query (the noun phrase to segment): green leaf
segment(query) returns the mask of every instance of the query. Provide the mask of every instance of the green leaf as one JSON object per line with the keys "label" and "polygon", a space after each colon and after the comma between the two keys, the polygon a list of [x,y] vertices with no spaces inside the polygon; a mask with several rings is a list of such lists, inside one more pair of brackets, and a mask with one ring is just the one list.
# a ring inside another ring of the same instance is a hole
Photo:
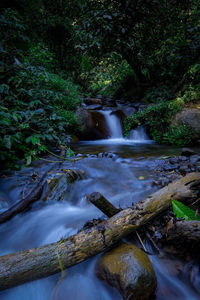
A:
{"label": "green leaf", "polygon": [[176,200],[172,200],[172,203],[173,211],[176,215],[177,218],[184,218],[186,220],[196,220],[200,221],[200,217],[198,214],[195,219],[195,211],[186,206],[182,203]]}
{"label": "green leaf", "polygon": [[69,157],[75,156],[74,155],[74,151],[69,148],[67,148],[66,156]]}
{"label": "green leaf", "polygon": [[40,144],[40,138],[36,136],[32,135],[34,136],[29,136],[28,139],[27,137],[25,141],[27,142],[25,143],[32,143],[33,145]]}

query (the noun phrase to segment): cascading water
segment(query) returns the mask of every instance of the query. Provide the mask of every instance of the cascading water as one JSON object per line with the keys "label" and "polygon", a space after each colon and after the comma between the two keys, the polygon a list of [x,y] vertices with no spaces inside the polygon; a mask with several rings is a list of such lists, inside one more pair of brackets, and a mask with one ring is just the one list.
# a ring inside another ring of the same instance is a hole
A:
{"label": "cascading water", "polygon": [[110,136],[111,139],[118,138],[118,139],[123,138],[123,132],[120,120],[119,120],[118,116],[113,113],[111,112],[113,111],[102,111],[100,112],[104,115],[108,128],[109,128]]}
{"label": "cascading water", "polygon": [[[85,175],[84,179],[74,182],[63,196],[62,200],[58,201],[56,197],[49,197],[43,204],[39,201],[35,203],[32,209],[16,216],[12,219],[4,224],[0,224],[0,234],[1,238],[0,249],[0,255],[2,255],[51,243],[76,233],[86,222],[98,217],[102,217],[102,213],[95,207],[87,201],[86,195],[95,191],[99,191],[112,203],[117,207],[124,208],[131,205],[144,198],[153,191],[152,183],[153,181],[150,165],[154,166],[154,162],[149,159],[141,160],[135,160],[132,145],[121,145],[121,151],[116,158],[98,157],[88,157],[76,162],[76,167],[84,171]],[[119,293],[98,279],[95,274],[95,265],[99,255],[80,264],[66,270],[65,277],[61,279],[59,274],[54,275],[47,278],[30,282],[20,286],[0,292],[0,300],[69,300],[121,300],[122,298]],[[169,272],[166,272],[166,265],[163,264],[163,259],[154,255],[151,259],[158,278],[158,288],[156,296],[156,300],[189,300],[199,300],[199,272],[197,267],[197,275],[194,275],[193,282],[196,281],[196,287],[187,288],[188,283],[181,281],[178,275],[171,275],[169,271],[173,269],[167,261]],[[24,186],[28,178],[30,178],[33,171],[40,172],[44,171],[45,165],[40,165],[38,161],[38,169],[34,168],[30,168],[10,178],[0,178],[0,191],[4,185],[4,198],[12,203],[16,197],[19,199],[20,192],[24,191]],[[110,144],[104,144],[98,147],[96,145],[89,146],[92,154],[98,149],[98,153],[109,151]],[[144,155],[144,147],[154,147],[154,145],[138,145],[134,147],[140,155]],[[84,145],[79,144],[78,149],[81,153],[88,153]],[[63,163],[61,169],[69,169],[68,163]],[[148,149],[148,155],[153,152]],[[176,261],[173,261],[173,266],[176,266]],[[158,155],[158,151],[156,147],[156,155]],[[143,180],[138,179],[141,175]],[[115,151],[118,149],[115,144]],[[77,151],[76,146],[73,150]]]}
{"label": "cascading water", "polygon": [[139,128],[132,130],[131,131],[129,135],[129,139],[134,141],[135,142],[141,143],[143,142],[147,142],[151,141],[146,133],[145,128],[141,126]]}
{"label": "cascading water", "polygon": [[[66,192],[61,200],[54,194],[43,203],[39,201],[34,204],[32,209],[16,216],[12,220],[0,225],[0,234],[1,238],[0,249],[0,255],[2,255],[35,247],[58,241],[62,238],[71,236],[81,229],[86,222],[96,218],[102,217],[102,213],[87,200],[86,195],[97,191],[103,194],[112,203],[117,207],[125,208],[143,199],[156,188],[152,186],[153,180],[150,166],[154,166],[154,161],[149,159],[139,160],[134,158],[148,153],[157,156],[158,152],[156,145],[152,144],[142,127],[132,130],[128,140],[123,137],[122,125],[119,117],[111,111],[98,111],[104,116],[110,135],[109,139],[79,143],[73,150],[89,156],[76,162],[76,167],[84,171],[86,177],[79,181],[75,181]],[[72,300],[122,300],[121,294],[97,278],[95,274],[95,266],[100,254],[80,264],[66,270],[65,277],[61,279],[59,273],[47,278],[30,282],[20,286],[0,292],[1,300]],[[198,300],[200,292],[199,288],[200,276],[197,264],[193,268],[196,272],[193,277],[193,284],[188,288],[188,282],[182,281],[177,273],[171,274],[176,265],[176,260],[172,261],[171,266],[168,259],[167,263],[156,255],[149,256],[158,278],[158,286],[155,300],[189,300]],[[0,188],[3,192],[0,196],[6,199],[5,203],[12,204],[23,194],[27,178],[25,174],[30,178],[33,172],[40,173],[45,169],[46,165],[39,165],[38,169],[32,168],[23,171],[21,175],[0,179]],[[115,154],[109,158],[104,156],[107,151],[111,151]],[[63,163],[61,169],[69,169],[69,165]],[[99,156],[92,155],[87,153],[95,153]],[[0,209],[7,209],[6,205]],[[149,248],[149,254],[153,250]],[[161,154],[166,155],[166,151]]]}
{"label": "cascading water", "polygon": [[[107,142],[122,143],[152,143],[152,139],[151,141],[146,133],[145,128],[141,126],[137,129],[131,130],[130,134],[128,139],[124,138],[123,134],[123,130],[121,121],[117,114],[116,115],[114,111],[108,110],[110,111],[98,111],[104,116],[107,127],[109,131],[109,139],[106,141],[107,140],[102,140],[102,142]],[[100,141],[99,139],[98,144],[101,143],[101,139]]]}

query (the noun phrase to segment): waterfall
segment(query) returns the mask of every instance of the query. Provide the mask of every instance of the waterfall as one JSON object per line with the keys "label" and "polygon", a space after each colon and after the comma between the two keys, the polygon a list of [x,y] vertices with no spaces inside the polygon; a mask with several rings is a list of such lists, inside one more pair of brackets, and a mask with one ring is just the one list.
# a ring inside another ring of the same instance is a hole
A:
{"label": "waterfall", "polygon": [[131,131],[129,135],[129,139],[135,142],[142,143],[142,142],[146,142],[150,141],[150,140],[147,134],[146,133],[145,128],[141,126],[139,128],[132,130]]}
{"label": "waterfall", "polygon": [[[121,122],[118,116],[110,111],[101,111],[105,118],[107,127],[108,127],[110,135],[109,138],[112,139],[119,139],[122,141],[126,141],[123,136],[123,131]],[[132,142],[139,143],[143,143],[150,142],[150,140],[147,134],[146,133],[145,128],[141,126],[142,127],[136,128],[138,129],[131,130],[128,140]]]}
{"label": "waterfall", "polygon": [[95,111],[95,114],[92,110],[93,121],[94,127],[96,131],[94,132],[100,132],[105,138],[103,137],[99,139],[92,139],[91,138],[90,143],[94,143],[102,144],[104,143],[121,144],[148,143],[152,143],[152,140],[150,140],[146,133],[145,128],[141,126],[137,129],[131,130],[130,134],[128,138],[123,137],[123,128],[122,124],[123,112],[119,110],[118,111],[106,110],[108,111],[98,110],[100,111]]}
{"label": "waterfall", "polygon": [[117,115],[113,114],[112,115],[112,111],[101,111],[101,112],[104,116],[109,130],[110,136],[111,139],[122,138],[123,138],[123,132],[121,122]]}

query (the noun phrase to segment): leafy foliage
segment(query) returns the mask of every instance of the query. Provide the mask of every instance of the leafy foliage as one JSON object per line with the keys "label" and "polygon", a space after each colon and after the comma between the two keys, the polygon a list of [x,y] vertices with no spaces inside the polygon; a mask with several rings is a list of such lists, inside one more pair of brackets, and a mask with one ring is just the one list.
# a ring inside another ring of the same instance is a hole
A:
{"label": "leafy foliage", "polygon": [[125,125],[126,134],[129,129],[145,122],[150,129],[150,134],[156,141],[179,144],[189,142],[188,136],[184,136],[184,132],[189,132],[188,128],[170,126],[171,117],[187,102],[198,97],[200,72],[199,51],[200,47],[199,32],[199,0],[178,1],[150,1],[136,0],[130,1],[100,0],[65,0],[61,1],[45,0],[20,0],[10,1],[2,0],[0,4],[1,9],[0,22],[0,78],[1,82],[0,93],[1,159],[11,162],[25,157],[29,164],[31,159],[44,150],[47,145],[63,143],[66,135],[71,133],[78,128],[74,112],[80,101],[80,90],[73,82],[81,83],[85,90],[93,94],[99,92],[107,96],[115,96],[127,94],[139,99],[144,98],[145,104],[156,103],[145,110],[127,119]]}
{"label": "leafy foliage", "polygon": [[[1,133],[0,137],[1,149],[1,160],[8,161],[10,165],[16,160],[25,158],[27,165],[31,163],[32,158],[36,158],[39,153],[44,152],[47,146],[65,143],[66,134],[74,132],[78,129],[77,121],[74,114],[74,110],[80,102],[80,95],[79,88],[70,81],[64,79],[52,72],[46,67],[52,63],[52,56],[47,48],[40,45],[30,48],[30,51],[22,62],[20,68],[16,71],[14,76],[9,79],[7,84],[0,85],[1,101],[1,116],[0,121]],[[44,67],[42,65],[44,60]]]}
{"label": "leafy foliage", "polygon": [[145,1],[139,0],[127,1],[103,1],[93,0],[85,2],[81,9],[82,13],[77,20],[76,25],[76,32],[80,41],[78,46],[82,52],[94,57],[101,57],[114,52],[120,54],[128,63],[133,69],[135,76],[134,85],[137,85],[141,97],[146,89],[160,83],[168,86],[173,84],[180,80],[190,65],[196,63],[200,47],[199,34],[199,1],[192,0],[186,1]]}
{"label": "leafy foliage", "polygon": [[129,65],[126,60],[123,60],[121,56],[116,53],[112,53],[109,57],[104,58],[91,70],[88,73],[89,78],[88,79],[88,90],[93,94],[101,93],[102,95],[107,96],[115,96],[123,85],[124,80],[129,76],[134,75],[132,68]]}
{"label": "leafy foliage", "polygon": [[193,136],[192,130],[185,125],[171,125],[172,117],[183,108],[186,103],[199,99],[199,95],[200,91],[198,84],[195,88],[193,87],[186,91],[182,97],[178,96],[176,99],[168,101],[163,102],[163,101],[157,104],[151,104],[145,109],[141,111],[136,113],[125,119],[124,126],[125,135],[128,136],[129,132],[131,129],[141,125],[146,125],[149,129],[149,133],[154,140],[159,143],[164,143],[177,145],[181,146],[189,144],[192,140]]}
{"label": "leafy foliage", "polygon": [[186,206],[182,203],[176,200],[173,200],[172,203],[173,211],[176,215],[177,218],[180,219],[182,218],[186,220],[196,220],[200,221],[200,216],[195,214],[197,213],[196,212],[188,207]]}

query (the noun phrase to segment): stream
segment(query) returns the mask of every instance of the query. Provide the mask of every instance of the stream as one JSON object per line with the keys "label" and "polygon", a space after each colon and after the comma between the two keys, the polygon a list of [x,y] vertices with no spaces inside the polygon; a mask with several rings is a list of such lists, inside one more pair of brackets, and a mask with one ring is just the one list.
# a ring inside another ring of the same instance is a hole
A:
{"label": "stream", "polygon": [[[84,178],[71,184],[70,188],[66,191],[62,200],[51,199],[43,203],[38,202],[34,204],[30,210],[16,216],[11,220],[0,226],[1,241],[0,246],[0,256],[5,254],[40,246],[57,241],[64,237],[68,237],[81,229],[86,222],[95,218],[106,218],[99,210],[87,201],[86,195],[97,191],[103,194],[112,203],[117,207],[125,208],[143,199],[157,189],[152,183],[154,179],[152,173],[155,163],[155,158],[168,155],[175,155],[180,153],[180,149],[176,148],[156,145],[147,136],[143,127],[132,132],[128,140],[124,139],[120,125],[115,115],[109,118],[109,112],[104,112],[110,131],[110,138],[96,141],[84,141],[72,144],[71,148],[78,154],[87,156],[75,163],[75,167],[84,171]],[[64,279],[60,279],[62,274],[57,274],[43,279],[30,282],[14,288],[0,292],[0,300],[101,300],[119,300],[123,298],[117,291],[98,279],[95,274],[95,265],[99,255],[66,270]],[[147,250],[152,253],[149,257],[156,273],[158,282],[155,299],[160,300],[195,300],[200,299],[200,275],[198,265],[192,260],[185,262],[165,253],[161,257],[155,254],[150,244],[146,243]],[[20,198],[20,194],[24,187],[24,183],[27,178],[25,174],[32,174],[35,170],[46,171],[46,162],[37,162],[32,166],[22,171],[25,173],[16,173],[10,178],[1,178],[0,183],[1,197],[6,201],[5,206],[0,206],[1,211],[6,210],[6,205],[10,205]],[[63,168],[67,168],[68,164],[63,163]]]}

